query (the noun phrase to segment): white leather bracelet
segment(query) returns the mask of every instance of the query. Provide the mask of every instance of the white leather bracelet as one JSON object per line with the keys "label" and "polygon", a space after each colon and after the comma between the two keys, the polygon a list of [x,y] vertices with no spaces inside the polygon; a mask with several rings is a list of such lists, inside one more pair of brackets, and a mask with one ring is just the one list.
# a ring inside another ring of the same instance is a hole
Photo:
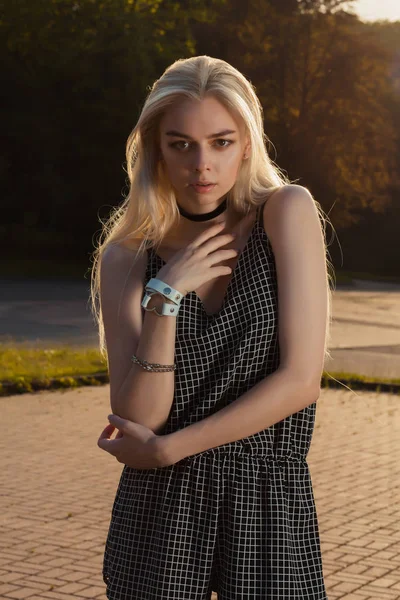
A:
{"label": "white leather bracelet", "polygon": [[149,290],[151,294],[145,292],[141,305],[144,309],[150,312],[155,312],[159,316],[177,316],[180,306],[178,305],[167,302],[163,302],[162,308],[160,313],[155,306],[152,308],[146,308],[151,298],[154,294],[158,294],[162,295],[159,291],[153,290]]}
{"label": "white leather bracelet", "polygon": [[[151,278],[145,287],[145,294],[141,304],[144,309],[150,311],[155,311],[158,316],[177,316],[180,306],[181,301],[184,295],[176,289],[157,278]],[[157,311],[156,307],[150,308],[146,308],[153,294],[146,293],[149,292],[147,291],[161,294],[165,299],[171,300],[172,304],[165,302],[163,304],[161,313]]]}

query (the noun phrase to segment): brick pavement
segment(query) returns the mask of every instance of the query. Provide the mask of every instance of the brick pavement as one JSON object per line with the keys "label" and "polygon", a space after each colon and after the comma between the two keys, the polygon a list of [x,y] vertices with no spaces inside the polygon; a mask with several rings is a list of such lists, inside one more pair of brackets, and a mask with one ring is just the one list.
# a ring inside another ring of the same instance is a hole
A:
{"label": "brick pavement", "polygon": [[[107,423],[109,386],[0,398],[4,429],[0,440],[2,463],[1,472],[0,597],[5,599],[56,600],[106,598],[101,569],[105,541],[111,508],[122,467],[115,459],[97,447],[97,436]],[[329,600],[400,600],[400,506],[398,501],[400,490],[400,405],[399,396],[341,390],[323,390],[318,404],[315,432],[308,459],[312,476],[319,520],[325,577]]]}

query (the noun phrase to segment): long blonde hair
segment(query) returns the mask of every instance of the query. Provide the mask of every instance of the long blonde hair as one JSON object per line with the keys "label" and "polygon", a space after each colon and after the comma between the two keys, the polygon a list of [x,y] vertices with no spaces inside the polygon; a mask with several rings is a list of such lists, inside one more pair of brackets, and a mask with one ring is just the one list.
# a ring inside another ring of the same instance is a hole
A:
{"label": "long blonde hair", "polygon": [[[103,253],[110,244],[136,244],[136,259],[150,246],[157,248],[167,233],[179,221],[180,216],[174,191],[164,171],[158,145],[159,123],[166,110],[178,100],[185,98],[200,100],[210,94],[243,121],[250,140],[251,152],[248,160],[242,162],[235,184],[227,196],[227,203],[237,212],[244,215],[265,201],[277,188],[292,183],[269,156],[265,145],[270,141],[264,131],[263,122],[263,109],[252,84],[236,69],[225,61],[204,55],[178,60],[168,67],[159,79],[154,82],[146,99],[139,118],[126,143],[126,162],[130,185],[129,192],[121,205],[113,210],[108,220],[104,223],[97,247],[92,255],[93,264],[91,275],[91,309],[98,325],[100,352],[105,359],[107,354],[100,298],[100,266]],[[319,204],[315,201],[324,231],[326,219]],[[329,317],[327,329],[329,335],[331,316],[331,300],[329,291]],[[325,354],[329,356],[327,339]]]}

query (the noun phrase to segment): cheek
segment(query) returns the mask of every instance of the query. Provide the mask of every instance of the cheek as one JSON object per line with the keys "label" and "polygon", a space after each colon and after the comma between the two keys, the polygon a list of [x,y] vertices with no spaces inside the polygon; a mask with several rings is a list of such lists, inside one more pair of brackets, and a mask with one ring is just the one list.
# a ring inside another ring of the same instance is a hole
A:
{"label": "cheek", "polygon": [[184,161],[177,156],[177,155],[166,152],[164,155],[164,169],[169,178],[172,183],[177,182],[180,178],[181,173],[184,169]]}
{"label": "cheek", "polygon": [[223,163],[223,167],[226,172],[228,176],[236,176],[240,167],[241,163],[241,152],[235,152],[227,156]]}

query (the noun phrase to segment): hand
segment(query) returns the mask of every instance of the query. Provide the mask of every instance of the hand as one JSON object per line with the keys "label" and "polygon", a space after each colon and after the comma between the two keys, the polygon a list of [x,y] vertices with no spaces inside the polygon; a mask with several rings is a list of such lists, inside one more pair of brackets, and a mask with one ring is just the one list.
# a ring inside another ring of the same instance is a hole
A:
{"label": "hand", "polygon": [[235,237],[229,233],[218,235],[222,231],[223,223],[211,227],[197,236],[187,247],[177,251],[159,271],[157,277],[166,283],[177,289],[184,295],[197,288],[212,279],[230,274],[233,269],[227,265],[218,265],[221,261],[231,260],[238,255],[238,249],[234,248],[226,249],[220,249],[220,247],[232,242]]}
{"label": "hand", "polygon": [[[167,436],[158,436],[150,429],[142,425],[120,417],[116,415],[109,415],[107,419],[111,422],[103,431],[100,436],[97,443],[98,447],[112,454],[119,462],[136,469],[148,469],[164,467],[173,464],[164,451],[165,443]],[[115,439],[110,439],[113,432],[116,428],[119,430]]]}

